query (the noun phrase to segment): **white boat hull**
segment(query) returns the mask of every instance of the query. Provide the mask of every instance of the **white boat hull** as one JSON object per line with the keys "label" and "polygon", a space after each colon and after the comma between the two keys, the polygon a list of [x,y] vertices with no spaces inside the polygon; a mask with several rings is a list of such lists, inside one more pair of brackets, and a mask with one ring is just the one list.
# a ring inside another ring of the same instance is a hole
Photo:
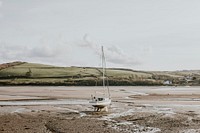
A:
{"label": "white boat hull", "polygon": [[105,99],[107,100],[100,101],[92,100],[88,102],[94,107],[103,108],[109,106],[111,103],[111,99]]}

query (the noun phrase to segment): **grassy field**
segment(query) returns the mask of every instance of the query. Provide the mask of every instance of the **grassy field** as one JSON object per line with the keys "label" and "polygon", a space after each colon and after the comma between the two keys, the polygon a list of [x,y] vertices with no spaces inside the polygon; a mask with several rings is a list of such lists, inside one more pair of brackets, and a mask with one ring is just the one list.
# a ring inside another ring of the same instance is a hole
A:
{"label": "grassy field", "polygon": [[[0,85],[78,85],[95,86],[102,85],[102,68],[82,67],[58,67],[47,65],[31,63],[21,62],[13,62],[15,63],[0,64]],[[117,85],[200,85],[200,71],[196,70],[190,71],[162,71],[164,72],[158,71],[138,71],[127,69],[108,68],[106,73],[106,77],[108,77],[109,84],[114,86]]]}

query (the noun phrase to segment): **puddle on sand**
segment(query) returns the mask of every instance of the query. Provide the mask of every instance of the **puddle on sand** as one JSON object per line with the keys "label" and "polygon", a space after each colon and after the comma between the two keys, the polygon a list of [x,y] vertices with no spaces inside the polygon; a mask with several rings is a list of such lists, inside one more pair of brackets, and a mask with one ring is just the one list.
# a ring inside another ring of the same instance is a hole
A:
{"label": "puddle on sand", "polygon": [[125,91],[126,93],[130,93],[132,95],[139,95],[144,96],[149,95],[149,94],[141,92],[133,91]]}
{"label": "puddle on sand", "polygon": [[175,101],[200,101],[200,99],[198,98],[170,98],[166,100]]}
{"label": "puddle on sand", "polygon": [[87,114],[82,112],[78,113],[80,114],[80,118],[81,117],[87,116]]}
{"label": "puddle on sand", "polygon": [[16,109],[17,110],[10,112],[13,113],[20,113],[27,112],[31,112],[31,110],[29,109],[23,108],[20,108]]}
{"label": "puddle on sand", "polygon": [[129,110],[124,112],[118,113],[113,113],[106,116],[103,116],[101,119],[100,117],[101,120],[114,121],[111,119],[116,118],[123,116],[131,115],[134,111],[133,109],[129,109]]}
{"label": "puddle on sand", "polygon": [[60,107],[54,107],[57,109],[63,110],[64,109],[66,111],[70,112],[79,113],[80,117],[80,118],[86,116],[87,116],[87,114],[83,112],[81,112],[77,110],[69,108],[64,107],[66,108]]}
{"label": "puddle on sand", "polygon": [[62,99],[58,100],[41,100],[25,101],[0,101],[0,106],[16,106],[31,105],[60,105],[64,104],[69,105],[77,104],[81,105],[79,104],[85,105],[89,104],[88,100],[84,100],[70,99]]}

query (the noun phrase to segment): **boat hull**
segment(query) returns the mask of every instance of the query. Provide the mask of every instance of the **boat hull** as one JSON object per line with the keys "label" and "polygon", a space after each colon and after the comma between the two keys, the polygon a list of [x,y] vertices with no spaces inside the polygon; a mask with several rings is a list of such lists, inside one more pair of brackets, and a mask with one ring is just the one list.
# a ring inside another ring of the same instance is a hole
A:
{"label": "boat hull", "polygon": [[109,106],[111,104],[111,100],[109,99],[110,100],[99,101],[95,101],[93,100],[89,102],[93,107],[103,108]]}

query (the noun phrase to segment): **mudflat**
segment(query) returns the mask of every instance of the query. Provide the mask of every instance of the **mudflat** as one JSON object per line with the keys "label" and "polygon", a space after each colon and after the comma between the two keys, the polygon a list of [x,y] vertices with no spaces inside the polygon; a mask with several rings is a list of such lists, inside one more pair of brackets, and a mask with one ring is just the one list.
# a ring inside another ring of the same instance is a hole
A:
{"label": "mudflat", "polygon": [[94,112],[92,107],[88,101],[90,98],[91,94],[102,89],[101,87],[37,87],[19,86],[17,87],[0,87],[0,132],[5,133],[59,133],[103,133],[101,132],[114,133],[172,133],[176,132],[185,133],[196,133],[200,132],[200,87],[131,87],[126,87],[122,86],[116,87],[110,87],[112,98],[112,104],[109,108],[109,112]]}

